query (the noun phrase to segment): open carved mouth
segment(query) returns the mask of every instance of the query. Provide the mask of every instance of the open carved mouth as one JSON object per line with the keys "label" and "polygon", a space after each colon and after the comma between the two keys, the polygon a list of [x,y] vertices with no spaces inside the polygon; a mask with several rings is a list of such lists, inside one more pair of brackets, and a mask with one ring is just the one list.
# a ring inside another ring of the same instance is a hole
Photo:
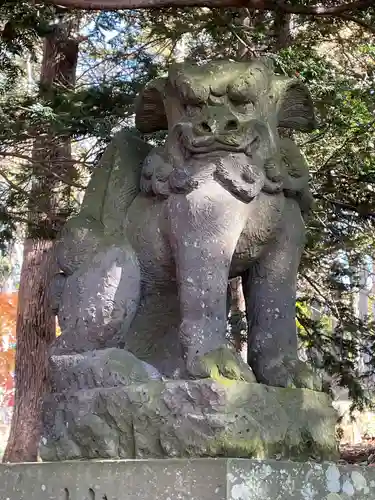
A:
{"label": "open carved mouth", "polygon": [[245,152],[245,148],[241,146],[228,144],[216,137],[194,137],[190,129],[184,131],[183,127],[179,127],[177,134],[177,139],[185,158],[196,157],[200,158],[216,156],[225,153],[232,152],[241,153]]}

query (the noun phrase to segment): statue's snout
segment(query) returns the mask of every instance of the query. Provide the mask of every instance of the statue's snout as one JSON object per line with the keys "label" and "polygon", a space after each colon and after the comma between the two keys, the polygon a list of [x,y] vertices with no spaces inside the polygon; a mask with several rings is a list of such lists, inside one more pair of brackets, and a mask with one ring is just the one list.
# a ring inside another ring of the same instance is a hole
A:
{"label": "statue's snout", "polygon": [[220,110],[216,107],[213,109],[209,110],[206,116],[201,116],[197,121],[194,127],[194,134],[201,136],[214,136],[214,137],[230,135],[240,130],[240,123],[236,116],[226,110]]}

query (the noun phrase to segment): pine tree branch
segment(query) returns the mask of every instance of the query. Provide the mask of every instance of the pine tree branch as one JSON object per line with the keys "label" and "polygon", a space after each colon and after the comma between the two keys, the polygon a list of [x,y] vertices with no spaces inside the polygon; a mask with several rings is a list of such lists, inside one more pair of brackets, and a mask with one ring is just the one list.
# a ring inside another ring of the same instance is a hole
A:
{"label": "pine tree branch", "polygon": [[[0,151],[0,156],[7,157],[11,157],[23,160],[25,160],[27,163],[22,164],[22,168],[39,168],[43,170],[46,174],[55,178],[59,180],[65,184],[78,189],[83,190],[87,187],[70,179],[66,176],[61,175],[54,171],[51,167],[51,162],[48,160],[43,161],[41,160],[35,160],[28,156],[13,152],[4,152]],[[60,162],[53,162],[52,168],[57,166],[62,165],[68,168],[80,163],[84,166],[86,164],[72,160],[60,160]],[[0,175],[4,176],[3,171],[0,170]]]}

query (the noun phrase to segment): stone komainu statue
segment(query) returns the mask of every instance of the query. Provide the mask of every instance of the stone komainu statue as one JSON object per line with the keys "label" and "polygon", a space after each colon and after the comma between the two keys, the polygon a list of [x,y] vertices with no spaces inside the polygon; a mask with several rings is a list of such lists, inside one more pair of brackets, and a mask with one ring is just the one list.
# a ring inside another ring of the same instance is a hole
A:
{"label": "stone komainu statue", "polygon": [[[316,380],[298,359],[295,319],[296,278],[305,235],[303,215],[308,212],[311,202],[308,186],[308,167],[295,142],[279,136],[279,128],[312,131],[315,121],[312,100],[306,87],[299,81],[275,75],[269,61],[255,60],[251,62],[214,62],[200,66],[182,64],[171,67],[167,77],[152,81],[140,95],[136,108],[136,126],[142,133],[169,130],[164,147],[156,148],[123,131],[114,137],[93,174],[79,215],[69,220],[62,233],[57,252],[61,273],[55,281],[54,304],[62,331],[51,352],[56,356],[112,347],[123,348],[154,367],[164,376],[174,378],[199,378],[220,376],[250,381],[253,372],[258,382],[276,386],[316,387]],[[226,345],[227,293],[228,278],[242,275],[249,327],[248,347],[250,370]]]}

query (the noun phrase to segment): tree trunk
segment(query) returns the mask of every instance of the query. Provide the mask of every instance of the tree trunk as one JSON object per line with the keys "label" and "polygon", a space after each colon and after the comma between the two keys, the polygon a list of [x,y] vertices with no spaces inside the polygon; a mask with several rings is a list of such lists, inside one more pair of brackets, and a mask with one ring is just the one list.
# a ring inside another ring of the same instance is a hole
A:
{"label": "tree trunk", "polygon": [[274,23],[275,51],[279,51],[286,48],[290,45],[291,41],[291,14],[288,14],[280,12],[275,12]]}
{"label": "tree trunk", "polygon": [[[56,325],[49,301],[49,285],[57,269],[54,256],[54,239],[69,213],[70,192],[69,181],[74,176],[69,139],[56,137],[51,129],[46,138],[36,138],[33,148],[33,185],[30,193],[29,210],[29,222],[24,247],[23,265],[21,271],[16,333],[17,337],[16,356],[15,404],[8,444],[3,458],[3,462],[37,461],[41,430],[41,412],[43,399],[49,389],[48,376],[48,349],[56,334]],[[68,37],[79,25],[77,20],[66,24],[59,24],[52,35],[45,40],[41,73],[41,99],[49,98],[60,86],[65,89],[74,87],[78,48],[77,42]],[[66,184],[60,182],[61,177],[66,180]]]}
{"label": "tree trunk", "polygon": [[17,318],[16,377],[16,391],[15,404],[10,434],[7,447],[3,458],[4,462],[37,461],[37,448],[40,435],[40,419],[42,399],[48,387],[47,382],[47,350],[55,334],[55,319],[49,309],[48,302],[48,283],[55,271],[52,254],[53,241],[43,239],[27,239],[24,244],[24,258],[21,271]]}

